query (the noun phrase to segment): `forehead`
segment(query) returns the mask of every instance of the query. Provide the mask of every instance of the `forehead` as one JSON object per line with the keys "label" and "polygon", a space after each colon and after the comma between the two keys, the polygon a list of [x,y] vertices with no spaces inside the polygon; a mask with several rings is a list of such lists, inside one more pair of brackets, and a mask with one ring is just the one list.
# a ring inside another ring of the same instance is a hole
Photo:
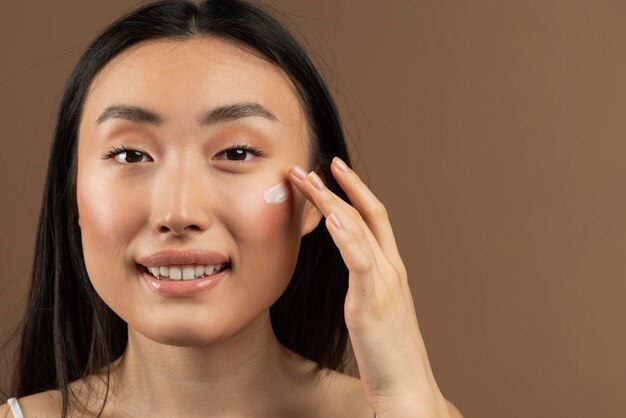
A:
{"label": "forehead", "polygon": [[284,71],[274,64],[234,44],[215,38],[205,36],[182,40],[160,40],[143,42],[124,51],[110,61],[96,76],[90,86],[86,97],[82,122],[92,126],[105,107],[119,104],[132,105],[150,108],[163,115],[166,121],[173,120],[196,123],[198,114],[209,108],[234,103],[257,103],[271,111],[281,123],[288,125],[301,125],[304,118],[294,86]]}

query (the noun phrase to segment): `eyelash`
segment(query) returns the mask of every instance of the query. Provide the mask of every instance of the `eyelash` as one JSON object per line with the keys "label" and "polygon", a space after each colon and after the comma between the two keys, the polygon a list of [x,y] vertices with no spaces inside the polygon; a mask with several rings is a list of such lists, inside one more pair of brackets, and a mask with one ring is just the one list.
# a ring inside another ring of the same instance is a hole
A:
{"label": "eyelash", "polygon": [[[225,154],[226,152],[239,149],[244,150],[258,157],[264,156],[264,152],[260,149],[252,145],[245,143],[240,143],[224,150],[220,151],[219,155]],[[129,152],[134,151],[146,155],[145,151],[140,148],[131,148],[124,146],[115,146],[101,157],[105,160],[115,157],[118,154],[124,152]],[[231,161],[241,162],[244,160],[226,160]],[[120,163],[128,165],[135,164],[137,163]]]}

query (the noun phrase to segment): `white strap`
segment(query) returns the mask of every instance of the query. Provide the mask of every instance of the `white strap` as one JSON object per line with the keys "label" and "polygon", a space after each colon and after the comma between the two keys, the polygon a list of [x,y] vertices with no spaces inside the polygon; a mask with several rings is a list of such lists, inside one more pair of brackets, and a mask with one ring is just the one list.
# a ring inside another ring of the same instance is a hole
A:
{"label": "white strap", "polygon": [[19,405],[17,398],[13,397],[7,400],[7,404],[8,403],[14,418],[24,418],[23,414]]}

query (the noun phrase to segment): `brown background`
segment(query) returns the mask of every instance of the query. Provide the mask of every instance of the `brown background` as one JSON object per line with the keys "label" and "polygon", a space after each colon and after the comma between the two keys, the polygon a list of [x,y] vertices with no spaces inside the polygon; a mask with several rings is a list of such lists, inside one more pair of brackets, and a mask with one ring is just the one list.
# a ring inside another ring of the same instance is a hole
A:
{"label": "brown background", "polygon": [[[298,32],[302,33],[338,101],[358,169],[388,209],[402,255],[409,272],[418,318],[441,391],[468,417],[613,417],[626,415],[625,304],[626,200],[624,196],[626,105],[626,7],[623,2],[603,0],[507,1],[332,1],[278,0],[271,2],[289,14]],[[15,324],[24,304],[50,139],[65,80],[83,49],[101,29],[138,2],[59,0],[52,2],[3,2],[0,12],[0,195],[0,337]]]}

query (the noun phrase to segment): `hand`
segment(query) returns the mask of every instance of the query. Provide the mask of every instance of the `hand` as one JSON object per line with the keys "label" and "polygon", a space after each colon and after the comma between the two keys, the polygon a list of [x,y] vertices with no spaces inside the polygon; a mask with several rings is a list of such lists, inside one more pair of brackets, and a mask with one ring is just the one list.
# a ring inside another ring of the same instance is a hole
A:
{"label": "hand", "polygon": [[316,206],[326,218],[325,223],[349,271],[349,288],[345,300],[344,314],[366,399],[380,418],[399,416],[434,417],[450,417],[445,400],[434,379],[418,324],[405,268],[398,251],[386,209],[352,169],[351,170],[336,156],[331,165],[331,172],[354,206],[350,205],[327,188],[315,173],[308,173],[296,166],[290,170],[290,179],[300,192]]}

